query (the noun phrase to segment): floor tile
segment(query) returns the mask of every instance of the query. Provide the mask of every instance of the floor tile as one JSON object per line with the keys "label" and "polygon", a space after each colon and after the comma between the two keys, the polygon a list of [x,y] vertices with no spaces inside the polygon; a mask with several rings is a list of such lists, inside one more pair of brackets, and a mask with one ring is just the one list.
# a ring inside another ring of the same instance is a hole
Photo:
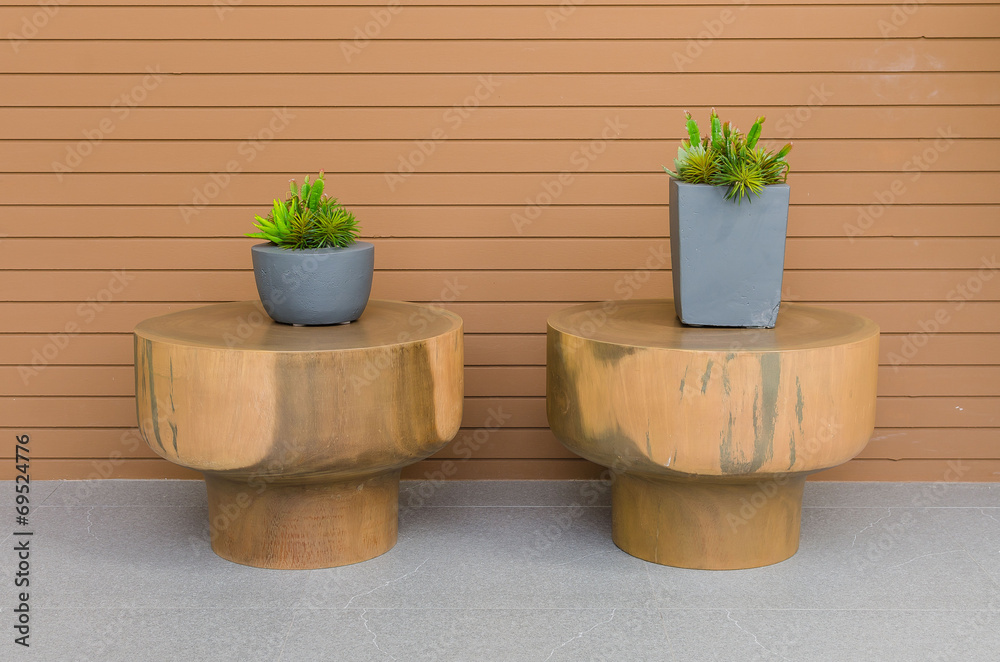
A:
{"label": "floor tile", "polygon": [[[292,603],[306,580],[307,573],[251,568],[226,561],[212,553],[208,540],[207,510],[197,508],[121,507],[90,506],[65,508],[42,507],[35,516],[31,557],[32,567],[37,570],[38,584],[32,583],[35,608],[205,608],[209,607],[272,608]],[[5,563],[1,566],[8,571],[13,567]]]}
{"label": "floor tile", "polygon": [[[599,508],[427,508],[414,513],[401,528],[401,539],[392,551],[361,565],[314,571],[303,600],[311,606],[378,608],[582,608],[647,607],[652,595],[642,561],[621,552],[611,543],[609,510]],[[353,591],[346,603],[337,603],[327,592],[327,586]]]}
{"label": "floor tile", "polygon": [[655,611],[626,609],[537,610],[533,609],[374,609],[324,610],[295,611],[296,616],[282,660],[322,659],[326,660],[389,661],[393,660],[418,661],[426,660],[476,662],[566,662],[628,660],[632,662],[665,662],[671,660],[660,616]]}
{"label": "floor tile", "polygon": [[167,507],[207,507],[206,487],[202,480],[93,480],[91,481],[58,481],[58,487],[52,495],[43,505],[47,506],[128,506]]}
{"label": "floor tile", "polygon": [[938,507],[1000,507],[1000,484],[983,483],[931,482],[892,483],[807,481],[803,499],[804,507],[866,508],[903,507],[915,508]]}
{"label": "floor tile", "polygon": [[[44,504],[57,488],[60,481],[31,481],[29,485],[30,506],[34,507],[38,507]],[[15,493],[15,481],[11,480],[0,481],[0,503],[9,498],[8,502],[13,506]]]}
{"label": "floor tile", "polygon": [[888,662],[962,662],[994,659],[1000,646],[1000,612],[900,610],[793,610],[662,610],[664,625],[676,659],[688,662],[730,662],[734,660],[768,662],[842,662],[849,660]]}
{"label": "floor tile", "polygon": [[[969,508],[965,509],[955,509],[950,512],[949,530],[957,541],[984,570],[993,578],[994,582],[1000,585],[1000,508]],[[1000,610],[1000,599],[995,607]]]}
{"label": "floor tile", "polygon": [[660,607],[784,609],[810,609],[907,608],[917,604],[929,609],[986,609],[997,597],[997,586],[955,538],[949,518],[952,509],[844,509],[816,508],[804,510],[800,549],[792,558],[771,566],[747,570],[704,572],[649,564],[649,575]]}
{"label": "floor tile", "polygon": [[244,610],[236,608],[227,610],[211,609],[37,609],[32,612],[31,631],[28,648],[11,646],[6,638],[0,646],[0,660],[36,660],[48,662],[188,662],[206,660],[257,662],[273,661],[279,655],[292,619],[292,614],[281,610]]}
{"label": "floor tile", "polygon": [[[962,662],[993,659],[1000,644],[1000,507],[991,506],[995,486],[904,484],[808,484],[800,551],[792,559],[770,567],[743,571],[694,571],[656,565],[631,557],[613,545],[606,488],[594,481],[568,483],[519,481],[446,485],[408,483],[402,492],[424,500],[401,510],[399,543],[387,553],[363,564],[313,571],[261,570],[227,562],[211,552],[203,483],[196,481],[113,481],[81,483],[43,481],[32,485],[32,497],[43,502],[32,510],[31,571],[32,648],[26,653],[0,641],[0,660],[223,660],[496,660],[815,661],[850,660]],[[0,567],[0,613],[15,606],[12,555]]]}

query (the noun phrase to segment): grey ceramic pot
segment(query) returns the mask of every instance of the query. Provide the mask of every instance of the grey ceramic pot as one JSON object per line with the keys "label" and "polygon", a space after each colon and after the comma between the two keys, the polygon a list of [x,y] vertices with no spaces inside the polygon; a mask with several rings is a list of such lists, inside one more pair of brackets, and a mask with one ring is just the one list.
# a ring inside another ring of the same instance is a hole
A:
{"label": "grey ceramic pot", "polygon": [[709,326],[771,328],[776,323],[780,302],[790,188],[785,184],[766,186],[761,196],[738,203],[725,199],[726,187],[683,183],[671,177],[669,214],[674,302],[680,322],[688,325]]}
{"label": "grey ceramic pot", "polygon": [[365,309],[371,292],[374,264],[374,245],[366,242],[356,242],[349,247],[299,250],[284,249],[269,243],[252,246],[252,258],[258,293],[266,312],[277,322],[302,325],[328,325],[350,322],[359,318]]}

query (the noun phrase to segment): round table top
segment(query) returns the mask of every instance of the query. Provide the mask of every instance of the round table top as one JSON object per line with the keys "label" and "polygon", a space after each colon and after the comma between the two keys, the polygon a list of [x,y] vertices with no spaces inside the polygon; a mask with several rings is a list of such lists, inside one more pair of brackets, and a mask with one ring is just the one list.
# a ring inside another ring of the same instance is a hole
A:
{"label": "round table top", "polygon": [[624,301],[607,301],[584,304],[560,310],[549,317],[548,324],[554,330],[589,341],[631,346],[696,351],[783,351],[849,344],[878,334],[878,326],[868,318],[842,311],[807,305],[782,302],[775,327],[770,329],[752,328],[696,327],[682,325],[678,319],[671,299],[647,299]]}
{"label": "round table top", "polygon": [[300,352],[337,351],[413,343],[436,337],[462,328],[462,318],[439,307],[404,302],[371,299],[360,319],[348,324],[324,326],[295,326],[275,322],[267,315],[259,301],[247,301],[210,305],[171,313],[146,320],[136,326],[135,335],[149,340],[187,346],[245,351]]}

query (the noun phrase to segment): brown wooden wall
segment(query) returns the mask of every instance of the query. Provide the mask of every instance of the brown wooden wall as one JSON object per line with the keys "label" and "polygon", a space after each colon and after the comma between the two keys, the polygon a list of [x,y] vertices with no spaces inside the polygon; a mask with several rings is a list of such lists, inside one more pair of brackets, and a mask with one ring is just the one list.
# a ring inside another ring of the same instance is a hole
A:
{"label": "brown wooden wall", "polygon": [[[0,428],[9,459],[15,434],[31,434],[34,478],[191,476],[157,459],[134,435],[131,328],[143,318],[204,303],[256,298],[249,258],[250,219],[286,188],[287,179],[325,168],[329,190],[355,211],[377,247],[375,297],[441,302],[465,318],[467,355],[465,427],[455,443],[407,474],[472,478],[559,478],[596,476],[595,467],[565,452],[547,429],[544,410],[544,335],[546,315],[571,303],[626,296],[669,297],[666,176],[688,108],[704,121],[710,105],[745,129],[761,112],[768,117],[763,137],[776,145],[795,139],[784,299],[854,310],[876,320],[883,332],[876,436],[860,458],[819,477],[864,480],[998,480],[1000,473],[1000,4],[975,1],[831,4],[631,0],[628,4],[483,0],[299,2],[287,8],[258,0],[157,0],[156,6],[136,6],[133,0],[48,0],[48,4],[0,2]],[[4,460],[0,475],[10,477],[13,462]]]}

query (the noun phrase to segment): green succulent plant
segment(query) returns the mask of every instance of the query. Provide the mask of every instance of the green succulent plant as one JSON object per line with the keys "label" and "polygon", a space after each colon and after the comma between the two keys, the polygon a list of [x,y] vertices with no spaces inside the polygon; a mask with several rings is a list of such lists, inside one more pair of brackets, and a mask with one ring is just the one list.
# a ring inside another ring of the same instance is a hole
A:
{"label": "green succulent plant", "polygon": [[765,117],[758,117],[748,134],[744,135],[728,122],[722,123],[713,107],[710,114],[710,134],[702,138],[698,125],[689,112],[685,111],[687,122],[688,139],[683,141],[674,160],[676,172],[664,166],[664,170],[671,176],[687,183],[728,187],[725,198],[739,203],[745,199],[752,202],[752,195],[759,196],[767,185],[786,182],[789,169],[789,165],[784,159],[793,147],[790,142],[776,153],[757,145]]}
{"label": "green succulent plant", "polygon": [[284,201],[275,199],[272,210],[264,217],[256,215],[254,225],[260,231],[245,236],[267,240],[283,248],[296,250],[348,246],[355,242],[359,233],[358,223],[353,213],[348,211],[335,199],[324,194],[324,172],[321,171],[315,181],[310,183],[307,175],[301,187],[297,187],[295,180],[291,180],[289,197]]}

